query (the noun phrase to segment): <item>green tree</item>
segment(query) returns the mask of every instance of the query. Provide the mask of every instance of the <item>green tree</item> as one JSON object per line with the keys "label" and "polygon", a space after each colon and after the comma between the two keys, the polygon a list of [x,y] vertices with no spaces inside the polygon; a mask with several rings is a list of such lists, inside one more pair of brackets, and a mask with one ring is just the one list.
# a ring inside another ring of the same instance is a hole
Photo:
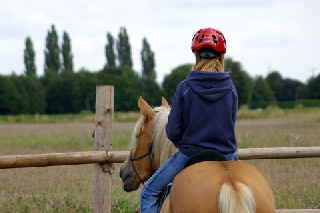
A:
{"label": "green tree", "polygon": [[12,81],[10,77],[6,76],[0,75],[0,98],[1,102],[0,107],[0,114],[16,114],[20,112],[19,106],[21,98],[20,96],[19,98],[19,94],[16,87],[15,86],[14,82]]}
{"label": "green tree", "polygon": [[62,107],[62,113],[77,113],[80,111],[77,111],[78,109],[75,103],[76,103],[76,99],[75,88],[77,86],[74,73],[73,73],[62,76],[59,82],[59,86],[58,90],[57,99],[59,100],[60,104]]}
{"label": "green tree", "polygon": [[34,77],[24,76],[25,75],[18,76],[14,74],[10,76],[10,79],[14,84],[18,93],[18,100],[17,104],[18,110],[19,108],[18,113],[31,114],[39,114],[44,112],[45,108],[45,93],[42,85],[39,79]]}
{"label": "green tree", "polygon": [[161,98],[164,95],[160,87],[157,82],[152,79],[148,78],[144,78],[142,77],[140,81],[141,81],[140,86],[140,90],[139,94],[146,100],[147,100],[150,105],[151,103],[151,106],[157,106],[160,104]]}
{"label": "green tree", "polygon": [[107,63],[106,66],[108,68],[114,69],[116,66],[116,57],[114,49],[114,39],[111,33],[107,33],[107,43],[105,47],[105,54]]}
{"label": "green tree", "polygon": [[309,97],[309,93],[307,85],[304,83],[303,84],[300,88],[299,86],[297,97],[298,101],[300,99],[308,99]]}
{"label": "green tree", "polygon": [[165,96],[169,99],[167,100],[172,100],[173,97],[177,86],[190,72],[192,68],[192,65],[190,64],[183,64],[173,69],[170,74],[166,75],[162,84],[162,87],[164,91]]}
{"label": "green tree", "polygon": [[28,113],[35,114],[39,114],[44,113],[46,105],[45,98],[45,92],[43,86],[38,78],[28,78],[26,79],[25,80],[25,90],[27,91],[28,99],[29,110]]}
{"label": "green tree", "polygon": [[111,69],[106,72],[99,72],[97,77],[99,81],[98,84],[101,85],[114,85],[116,93],[115,98],[115,109],[121,111],[128,111],[137,110],[137,101],[139,96],[142,95],[141,90],[141,80],[138,74],[128,67],[125,67],[121,69]]}
{"label": "green tree", "polygon": [[316,76],[309,79],[307,83],[308,98],[315,99],[320,99],[320,74]]}
{"label": "green tree", "polygon": [[60,97],[62,90],[61,92],[60,88],[62,84],[62,80],[61,76],[56,74],[56,73],[50,71],[47,74],[42,80],[43,80],[45,87],[46,108],[45,112],[48,114],[55,114],[62,113],[64,112],[64,108],[63,103],[61,103]]}
{"label": "green tree", "polygon": [[151,48],[146,38],[143,38],[142,45],[141,55],[142,67],[142,76],[146,78],[151,78],[149,79],[155,80],[156,78],[155,64],[154,53],[151,49]]}
{"label": "green tree", "polygon": [[267,75],[266,80],[268,83],[274,94],[277,101],[281,100],[281,92],[283,84],[283,79],[281,75],[278,71],[272,71]]}
{"label": "green tree", "polygon": [[95,110],[96,87],[98,83],[97,77],[97,73],[91,72],[83,68],[81,70],[76,73],[75,74],[75,80],[76,84],[74,88],[73,104],[75,107],[75,111],[79,112],[84,110],[94,112]]}
{"label": "green tree", "polygon": [[46,88],[46,101],[47,105],[46,109],[46,113],[50,114],[69,113],[77,113],[81,110],[78,105],[79,101],[78,99],[79,95],[77,86],[78,86],[77,78],[75,73],[66,73],[63,75],[53,75],[49,77],[49,81],[47,81]]}
{"label": "green tree", "polygon": [[286,78],[282,80],[282,83],[278,101],[295,101],[297,100],[299,96],[299,92],[303,89],[304,85],[303,83],[297,80],[292,79],[288,78]]}
{"label": "green tree", "polygon": [[8,76],[8,78],[12,84],[13,84],[16,91],[17,92],[15,102],[15,108],[17,109],[15,112],[15,114],[28,114],[30,110],[28,92],[25,86],[28,82],[25,80],[30,79],[34,79],[34,77],[29,77],[22,75],[19,76],[14,73],[12,73],[12,74]]}
{"label": "green tree", "polygon": [[129,40],[129,38],[125,27],[121,27],[118,35],[117,46],[117,51],[119,66],[121,68],[127,67],[131,69],[132,69],[133,64],[132,60],[131,47]]}
{"label": "green tree", "polygon": [[300,81],[288,78],[283,78],[279,72],[277,71],[273,71],[267,75],[266,80],[270,86],[274,94],[276,99],[278,102],[285,101],[294,101],[301,97],[305,96],[305,85],[301,82]]}
{"label": "green tree", "polygon": [[30,37],[27,37],[25,41],[24,58],[25,71],[25,75],[31,77],[35,77],[36,75],[35,55],[35,53],[32,41]]}
{"label": "green tree", "polygon": [[248,73],[244,70],[243,69],[241,63],[232,59],[232,58],[229,57],[225,59],[225,72],[231,73],[230,74],[230,75],[234,83],[237,90],[238,95],[238,99],[239,105],[248,104],[250,100],[252,93],[252,80]]}
{"label": "green tree", "polygon": [[63,66],[63,70],[61,70],[65,73],[72,73],[73,71],[73,57],[72,50],[71,41],[70,37],[67,32],[64,32],[63,35],[62,52]]}
{"label": "green tree", "polygon": [[273,93],[270,87],[267,82],[263,77],[259,76],[254,81],[253,91],[251,100],[250,105],[250,107],[254,109],[261,108],[265,108],[269,105],[271,105],[275,103],[275,98]]}
{"label": "green tree", "polygon": [[46,39],[46,48],[44,52],[45,54],[45,74],[46,76],[48,72],[52,72],[58,74],[61,68],[60,54],[60,50],[58,40],[58,35],[57,33],[54,25],[52,25],[50,30],[48,31]]}

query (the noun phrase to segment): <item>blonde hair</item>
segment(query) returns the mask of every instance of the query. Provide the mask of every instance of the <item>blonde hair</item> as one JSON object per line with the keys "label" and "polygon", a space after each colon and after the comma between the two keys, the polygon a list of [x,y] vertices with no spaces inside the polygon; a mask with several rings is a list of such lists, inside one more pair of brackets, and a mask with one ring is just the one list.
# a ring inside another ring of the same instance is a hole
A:
{"label": "blonde hair", "polygon": [[197,57],[196,59],[196,63],[193,67],[193,70],[196,71],[216,72],[224,72],[224,54],[222,54],[217,57],[218,58],[212,59],[204,59]]}

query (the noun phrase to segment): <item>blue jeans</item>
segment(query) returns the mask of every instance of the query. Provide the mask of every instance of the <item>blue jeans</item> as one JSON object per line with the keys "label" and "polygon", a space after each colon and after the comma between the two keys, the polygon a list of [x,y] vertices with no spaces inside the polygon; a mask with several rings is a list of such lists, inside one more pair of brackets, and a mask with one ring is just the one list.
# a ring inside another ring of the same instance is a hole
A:
{"label": "blue jeans", "polygon": [[[149,179],[143,186],[141,193],[140,209],[141,213],[160,213],[160,205],[161,195],[166,188],[168,184],[172,182],[175,176],[183,169],[190,158],[181,152],[177,152],[162,165]],[[230,154],[225,156],[229,160],[237,160],[237,158],[234,154]]]}
{"label": "blue jeans", "polygon": [[140,209],[141,213],[160,213],[160,204],[161,194],[169,183],[173,181],[174,177],[183,169],[189,159],[189,157],[180,152],[177,152],[160,167],[149,179],[143,186],[141,193]]}

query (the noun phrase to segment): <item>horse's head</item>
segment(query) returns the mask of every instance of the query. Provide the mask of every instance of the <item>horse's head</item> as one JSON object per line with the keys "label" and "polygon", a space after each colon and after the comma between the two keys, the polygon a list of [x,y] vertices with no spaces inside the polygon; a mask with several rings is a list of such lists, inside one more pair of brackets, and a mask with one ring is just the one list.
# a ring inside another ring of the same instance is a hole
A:
{"label": "horse's head", "polygon": [[[121,166],[120,171],[120,176],[123,182],[123,187],[125,191],[132,191],[138,189],[141,183],[145,182],[153,173],[156,169],[153,165],[153,154],[154,132],[153,132],[156,121],[157,114],[158,112],[157,108],[153,109],[141,96],[138,101],[138,106],[142,115],[140,119],[137,122],[134,130],[132,136],[131,140],[132,147],[130,151],[130,155],[127,161]],[[161,107],[169,108],[169,105],[166,99],[162,98],[162,103]]]}

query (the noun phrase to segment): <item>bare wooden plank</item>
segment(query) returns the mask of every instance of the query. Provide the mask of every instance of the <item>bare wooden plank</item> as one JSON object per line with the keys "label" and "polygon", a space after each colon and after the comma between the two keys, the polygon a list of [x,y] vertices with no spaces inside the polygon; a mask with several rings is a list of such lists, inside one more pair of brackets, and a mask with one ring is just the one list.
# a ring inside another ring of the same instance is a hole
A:
{"label": "bare wooden plank", "polygon": [[320,209],[280,209],[276,211],[278,212],[276,213],[320,213]]}
{"label": "bare wooden plank", "polygon": [[320,146],[316,147],[281,147],[259,148],[255,148],[239,149],[239,153],[238,154],[239,158],[243,160],[258,159],[280,159],[301,158],[307,158],[320,157]]}
{"label": "bare wooden plank", "polygon": [[81,152],[59,153],[40,154],[22,155],[12,155],[0,156],[0,169],[14,168],[29,167],[42,167],[62,165],[71,165],[84,164],[106,162],[107,160],[107,155],[105,151],[89,151],[85,152]]}
{"label": "bare wooden plank", "polygon": [[105,151],[87,151],[83,152],[57,153],[37,154],[15,155],[6,155],[0,156],[0,169],[18,168],[27,167],[43,167],[63,165],[72,165],[85,164],[98,163],[102,164],[109,163],[122,163],[128,158],[129,152],[127,151],[109,151],[108,153]]}
{"label": "bare wooden plank", "polygon": [[[113,106],[114,102],[114,90],[112,86],[98,86],[96,89],[96,113],[95,144],[95,150],[102,150],[107,153],[111,148],[112,134],[111,135],[112,127],[112,119],[114,108]],[[95,164],[93,171],[93,192],[92,209],[94,213],[111,213],[111,189],[112,183],[110,165],[106,164]]]}
{"label": "bare wooden plank", "polygon": [[107,161],[113,163],[122,163],[126,160],[128,159],[129,155],[129,151],[109,151],[107,157]]}
{"label": "bare wooden plank", "polygon": [[[130,151],[111,151],[107,152],[108,154],[104,151],[89,151],[87,152],[56,153],[41,154],[23,155],[14,155],[0,156],[0,169],[14,168],[27,167],[41,167],[63,165],[85,164],[92,163],[121,163],[125,161],[128,157]],[[302,158],[320,157],[320,147],[273,147],[271,148],[257,148],[239,149],[239,155],[240,159],[244,160],[255,159],[279,159]]]}
{"label": "bare wooden plank", "polygon": [[[238,155],[241,160],[262,159],[283,159],[306,158],[319,158],[320,156],[320,146],[315,146],[311,147],[281,147],[259,148],[252,148],[240,149],[239,148]],[[108,153],[108,158],[110,162],[116,163],[120,163],[124,161],[128,158],[129,152],[130,151],[123,151],[119,152],[117,151],[112,152],[112,151]]]}

